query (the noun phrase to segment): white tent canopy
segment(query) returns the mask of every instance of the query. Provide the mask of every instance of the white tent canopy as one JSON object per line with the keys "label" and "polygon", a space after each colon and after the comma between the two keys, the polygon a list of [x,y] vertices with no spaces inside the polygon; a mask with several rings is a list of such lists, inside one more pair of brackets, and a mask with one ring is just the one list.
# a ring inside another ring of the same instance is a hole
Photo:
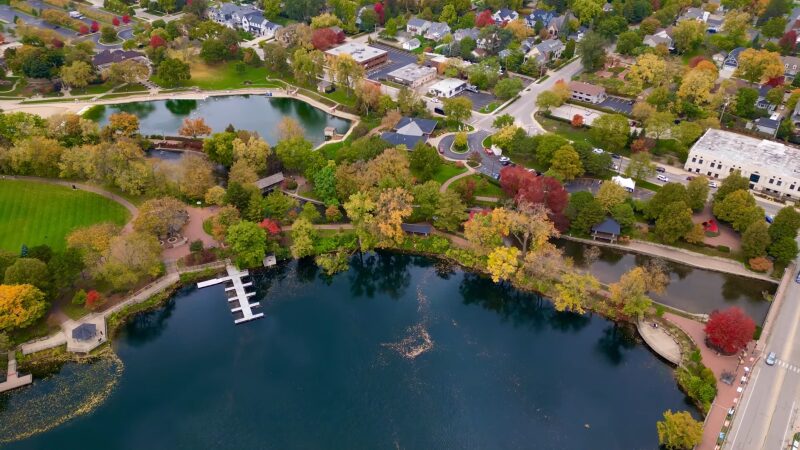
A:
{"label": "white tent canopy", "polygon": [[621,186],[627,190],[632,192],[635,187],[635,182],[633,179],[620,176],[614,176],[611,181]]}

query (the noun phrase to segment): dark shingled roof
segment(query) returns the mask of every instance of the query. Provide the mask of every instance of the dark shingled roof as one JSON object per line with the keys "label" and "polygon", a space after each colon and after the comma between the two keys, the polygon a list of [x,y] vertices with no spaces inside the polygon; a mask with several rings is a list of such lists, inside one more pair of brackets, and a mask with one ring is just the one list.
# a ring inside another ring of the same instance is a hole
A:
{"label": "dark shingled roof", "polygon": [[392,132],[385,132],[381,134],[381,138],[388,143],[393,146],[405,145],[409,150],[413,149],[417,143],[426,141],[426,136],[417,136],[400,134]]}
{"label": "dark shingled roof", "polygon": [[98,66],[113,63],[121,62],[129,59],[140,58],[144,58],[145,54],[136,51],[116,50],[104,50],[93,57],[92,62],[94,66]]}
{"label": "dark shingled roof", "polygon": [[395,127],[396,130],[404,127],[410,123],[414,122],[425,134],[431,134],[439,123],[435,120],[421,118],[403,117],[397,124]]}
{"label": "dark shingled roof", "polygon": [[95,324],[91,323],[83,323],[77,327],[72,330],[72,338],[77,340],[81,340],[83,341],[91,339],[95,337],[97,333],[97,329]]}
{"label": "dark shingled roof", "polygon": [[424,223],[416,224],[412,224],[402,223],[401,228],[404,232],[411,233],[422,234],[426,235],[430,234],[432,230],[432,226],[428,224]]}
{"label": "dark shingled roof", "polygon": [[594,232],[606,234],[619,235],[621,231],[620,224],[611,218],[607,218],[600,224],[592,227],[592,231]]}

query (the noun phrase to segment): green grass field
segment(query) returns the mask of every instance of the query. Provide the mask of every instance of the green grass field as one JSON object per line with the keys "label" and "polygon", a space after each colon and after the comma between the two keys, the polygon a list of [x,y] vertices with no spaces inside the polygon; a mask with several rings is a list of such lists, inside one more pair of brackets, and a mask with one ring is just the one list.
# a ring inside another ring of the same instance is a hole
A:
{"label": "green grass field", "polygon": [[63,249],[65,245],[65,236],[72,230],[76,228],[102,222],[111,222],[121,225],[125,224],[129,218],[129,213],[122,205],[96,194],[49,184],[14,180],[0,180],[0,248],[18,252],[23,244],[31,247],[36,245],[47,244],[55,250]]}

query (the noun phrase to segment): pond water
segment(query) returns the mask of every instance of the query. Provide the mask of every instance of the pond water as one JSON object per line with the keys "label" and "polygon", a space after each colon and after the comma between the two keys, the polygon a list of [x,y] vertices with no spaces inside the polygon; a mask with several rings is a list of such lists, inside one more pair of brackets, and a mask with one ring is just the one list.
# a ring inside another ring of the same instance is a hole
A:
{"label": "pond water", "polygon": [[228,125],[232,125],[237,129],[255,131],[273,146],[279,138],[278,125],[284,117],[290,117],[298,121],[306,131],[306,139],[317,145],[324,141],[324,129],[329,126],[335,127],[338,133],[346,133],[350,125],[350,121],[333,116],[300,100],[285,98],[270,98],[259,95],[232,96],[212,97],[205,100],[163,100],[127,103],[101,106],[89,114],[90,118],[97,121],[101,126],[107,124],[109,115],[119,112],[128,112],[139,117],[141,133],[147,135],[176,135],[184,119],[202,117],[214,132],[223,132]]}
{"label": "pond water", "polygon": [[[631,332],[597,316],[555,312],[548,301],[428,258],[387,253],[354,257],[349,271],[328,279],[311,263],[293,262],[256,274],[255,280],[266,318],[242,325],[234,325],[221,287],[182,290],[162,309],[137,317],[125,327],[114,345],[124,369],[110,398],[91,412],[36,436],[6,445],[9,450],[63,448],[100,449],[156,449],[421,448],[657,449],[656,422],[665,410],[691,410],[673,379],[672,369],[633,338]],[[0,397],[0,423],[16,417],[27,406],[13,396]],[[48,383],[60,377],[37,381],[25,394],[54,390]]]}
{"label": "pond water", "polygon": [[[716,310],[736,306],[740,307],[758,323],[762,325],[771,304],[764,298],[764,293],[775,294],[778,285],[766,281],[701,269],[667,261],[666,266],[671,280],[664,294],[655,294],[651,297],[660,303],[693,313],[710,313]],[[578,267],[587,268],[603,283],[612,283],[617,281],[622,274],[633,267],[647,264],[652,257],[599,246],[600,254],[596,260],[586,261],[585,251],[588,247],[580,243],[566,240],[558,240],[558,246],[562,248],[567,256],[572,257]]]}

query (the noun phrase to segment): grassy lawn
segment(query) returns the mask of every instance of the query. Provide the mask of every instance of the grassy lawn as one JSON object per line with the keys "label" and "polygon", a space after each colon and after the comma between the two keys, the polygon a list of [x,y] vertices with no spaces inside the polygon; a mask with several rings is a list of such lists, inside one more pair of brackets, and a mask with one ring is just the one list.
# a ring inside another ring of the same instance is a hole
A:
{"label": "grassy lawn", "polygon": [[92,84],[82,88],[73,88],[71,91],[71,95],[75,96],[78,95],[88,95],[90,94],[95,95],[103,93],[108,91],[114,87],[112,83],[105,82],[107,83],[96,84]]}
{"label": "grassy lawn", "polygon": [[442,184],[449,179],[464,172],[468,169],[459,164],[450,163],[446,163],[441,166],[432,179]]}
{"label": "grassy lawn", "polygon": [[588,128],[573,128],[570,124],[542,116],[543,115],[537,115],[536,119],[542,126],[545,130],[559,135],[571,141],[577,142],[581,141],[586,142],[594,146],[596,146],[590,138]]}
{"label": "grassy lawn", "polygon": [[64,249],[65,245],[65,237],[72,229],[106,221],[122,225],[129,219],[129,213],[124,207],[113,201],[93,193],[78,190],[74,191],[69,188],[41,183],[12,180],[0,180],[0,248],[18,252],[24,243],[29,247],[42,244],[46,244],[56,250]]}
{"label": "grassy lawn", "polygon": [[[210,65],[200,62],[195,62],[191,64],[191,78],[186,84],[186,86],[196,86],[205,90],[213,90],[236,89],[250,87],[278,87],[277,84],[266,81],[267,72],[265,68],[259,67],[245,66],[245,70],[241,73],[236,71],[234,63],[228,63],[216,65]],[[252,84],[244,84],[249,81]]]}
{"label": "grassy lawn", "polygon": [[476,184],[475,196],[505,198],[506,196],[501,188],[487,177],[485,176],[476,174],[459,179],[450,185],[449,189],[455,189],[460,186],[468,180],[473,180]]}
{"label": "grassy lawn", "polygon": [[479,112],[484,113],[490,113],[492,112],[500,106],[500,104],[496,102],[492,102],[480,109]]}

